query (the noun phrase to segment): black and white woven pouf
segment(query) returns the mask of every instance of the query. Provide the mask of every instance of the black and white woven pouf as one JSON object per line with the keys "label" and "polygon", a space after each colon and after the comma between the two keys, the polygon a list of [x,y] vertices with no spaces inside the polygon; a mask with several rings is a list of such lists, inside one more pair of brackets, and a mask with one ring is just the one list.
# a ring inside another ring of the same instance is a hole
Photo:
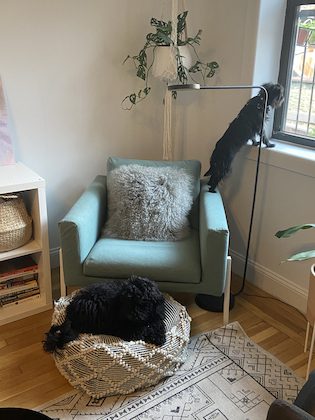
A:
{"label": "black and white woven pouf", "polygon": [[[156,384],[165,377],[173,375],[185,360],[187,346],[190,336],[190,325],[191,319],[188,314],[185,307],[180,304],[167,294],[166,299],[166,315],[165,319],[166,331],[166,343],[161,347],[141,341],[125,341],[114,336],[104,335],[80,334],[78,339],[68,343],[61,351],[53,356],[57,367],[62,375],[66,378],[73,387],[83,391],[93,398],[101,398],[107,396],[128,394],[138,389]],[[59,325],[64,322],[67,305],[71,302],[72,295],[60,298],[55,304],[52,324]]]}

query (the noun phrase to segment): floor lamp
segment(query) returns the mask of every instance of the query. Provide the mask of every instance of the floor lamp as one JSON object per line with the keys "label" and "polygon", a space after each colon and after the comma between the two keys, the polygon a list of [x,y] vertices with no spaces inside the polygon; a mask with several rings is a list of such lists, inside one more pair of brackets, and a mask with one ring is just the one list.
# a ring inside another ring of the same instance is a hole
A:
{"label": "floor lamp", "polygon": [[[252,89],[257,88],[263,90],[265,94],[264,110],[263,115],[260,132],[259,139],[258,153],[256,167],[256,171],[252,204],[251,214],[249,228],[247,245],[243,275],[242,284],[239,290],[231,296],[230,302],[232,307],[234,303],[234,296],[236,296],[243,292],[245,285],[249,254],[250,245],[252,230],[256,199],[257,188],[259,173],[259,169],[261,152],[262,140],[264,128],[264,122],[266,117],[268,98],[268,93],[264,86],[258,85],[240,85],[218,86],[212,86],[202,85],[194,83],[195,84],[174,84],[167,87],[169,91],[178,91],[182,90],[186,91],[193,90],[233,90]],[[205,309],[216,311],[223,311],[223,295],[220,297],[209,295],[199,295],[198,304]]]}

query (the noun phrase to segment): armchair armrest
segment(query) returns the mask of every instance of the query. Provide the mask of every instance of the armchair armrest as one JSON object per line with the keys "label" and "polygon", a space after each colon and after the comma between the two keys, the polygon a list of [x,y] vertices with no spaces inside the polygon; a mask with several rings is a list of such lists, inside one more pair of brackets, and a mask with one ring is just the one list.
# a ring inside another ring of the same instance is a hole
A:
{"label": "armchair armrest", "polygon": [[282,400],[276,399],[271,405],[268,411],[267,420],[277,420],[281,419],[292,420],[314,420],[315,418],[310,414],[305,411],[299,407],[295,405]]}
{"label": "armchair armrest", "polygon": [[106,176],[98,175],[83,193],[67,214],[59,223],[60,242],[62,250],[64,276],[66,285],[71,284],[76,284],[76,279],[82,275],[82,264],[85,259],[98,238],[105,221],[106,205]]}
{"label": "armchair armrest", "polygon": [[315,410],[315,370],[310,374],[309,378],[303,386],[293,404],[287,402],[279,399],[276,399],[271,405],[268,412],[267,420],[276,420],[280,419],[297,420],[314,420]]}
{"label": "armchair armrest", "polygon": [[206,179],[201,181],[200,204],[200,213],[199,217],[200,221],[199,231],[200,239],[200,245],[202,272],[202,281],[209,284],[207,294],[211,294],[217,296],[221,296],[224,290],[226,274],[229,242],[229,231],[224,207],[221,196],[219,192],[213,193],[209,193],[209,187],[206,183]]}

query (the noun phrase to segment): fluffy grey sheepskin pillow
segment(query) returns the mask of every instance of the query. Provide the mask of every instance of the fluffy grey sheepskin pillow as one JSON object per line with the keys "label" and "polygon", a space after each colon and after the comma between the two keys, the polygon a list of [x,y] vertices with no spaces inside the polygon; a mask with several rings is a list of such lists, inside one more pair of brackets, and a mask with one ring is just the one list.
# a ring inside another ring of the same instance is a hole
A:
{"label": "fluffy grey sheepskin pillow", "polygon": [[108,175],[107,185],[108,193],[108,219],[104,231],[105,236],[115,238],[139,240],[180,240],[189,234],[189,222],[187,217],[193,204],[193,176],[183,169],[168,167],[147,167],[136,164],[122,166],[111,171]]}

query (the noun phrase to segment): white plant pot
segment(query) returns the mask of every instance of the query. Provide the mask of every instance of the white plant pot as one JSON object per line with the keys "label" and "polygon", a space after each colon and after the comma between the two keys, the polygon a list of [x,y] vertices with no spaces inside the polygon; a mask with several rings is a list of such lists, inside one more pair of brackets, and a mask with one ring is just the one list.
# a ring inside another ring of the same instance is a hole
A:
{"label": "white plant pot", "polygon": [[178,48],[184,66],[188,69],[191,67],[192,61],[189,49],[186,45],[177,47],[169,46],[162,46],[156,47],[155,51],[155,55],[154,62],[152,68],[152,75],[157,78],[164,81],[171,81],[177,79],[177,63],[176,59],[177,49]]}

